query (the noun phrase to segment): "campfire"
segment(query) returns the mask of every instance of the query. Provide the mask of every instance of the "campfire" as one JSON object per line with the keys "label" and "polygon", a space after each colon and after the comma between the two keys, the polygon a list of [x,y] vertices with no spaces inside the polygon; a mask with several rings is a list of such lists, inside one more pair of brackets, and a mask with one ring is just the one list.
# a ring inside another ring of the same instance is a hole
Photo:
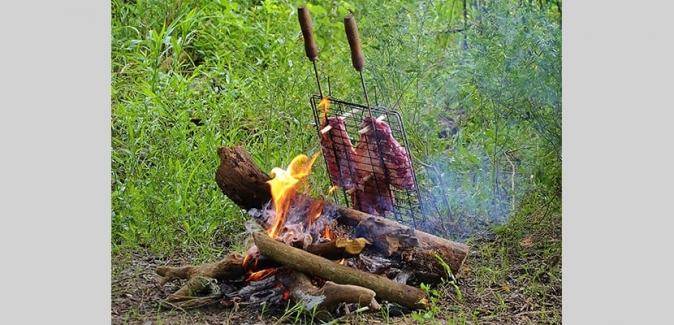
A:
{"label": "campfire", "polygon": [[[458,273],[467,255],[467,246],[410,227],[398,221],[416,221],[420,210],[419,190],[408,150],[395,139],[400,138],[406,143],[399,114],[384,108],[370,106],[362,74],[361,79],[367,106],[354,104],[323,96],[316,72],[319,95],[311,98],[322,150],[311,157],[302,154],[293,159],[286,168],[273,168],[268,176],[254,162],[243,146],[219,147],[220,166],[216,172],[216,182],[225,195],[250,215],[263,230],[252,234],[254,243],[244,254],[232,253],[219,262],[199,266],[159,267],[156,272],[163,277],[161,284],[174,279],[188,279],[184,287],[168,297],[165,303],[172,307],[188,308],[218,303],[229,308],[242,303],[257,304],[285,304],[289,301],[302,305],[305,310],[321,311],[330,314],[358,306],[377,311],[383,302],[397,305],[408,310],[428,308],[428,298],[417,285],[437,283]],[[310,197],[307,178],[321,152],[325,159],[332,187],[329,191],[342,190],[345,199],[341,205],[329,199]],[[354,66],[360,73],[364,65],[354,18],[350,16],[344,19]],[[298,11],[308,57],[313,62],[317,56],[306,8],[300,7]],[[352,145],[348,132],[360,136],[357,145]],[[336,110],[330,112],[330,104],[335,104]],[[345,123],[349,118],[360,123]]]}
{"label": "campfire", "polygon": [[271,174],[273,179],[259,168],[243,146],[218,148],[221,163],[216,173],[216,182],[225,195],[248,213],[265,230],[253,234],[254,244],[244,255],[234,252],[218,262],[204,265],[175,267],[161,266],[156,272],[163,277],[161,284],[176,279],[188,279],[182,288],[168,297],[166,303],[176,307],[187,308],[215,304],[227,306],[243,303],[256,304],[267,303],[284,305],[289,301],[302,304],[309,310],[318,310],[333,313],[340,307],[358,305],[377,311],[383,301],[398,305],[409,310],[426,308],[429,304],[426,295],[417,285],[439,283],[451,273],[457,274],[467,256],[468,246],[413,229],[385,218],[369,214],[309,196],[302,190],[306,185],[306,177],[316,157],[298,156],[286,170],[274,169]]}

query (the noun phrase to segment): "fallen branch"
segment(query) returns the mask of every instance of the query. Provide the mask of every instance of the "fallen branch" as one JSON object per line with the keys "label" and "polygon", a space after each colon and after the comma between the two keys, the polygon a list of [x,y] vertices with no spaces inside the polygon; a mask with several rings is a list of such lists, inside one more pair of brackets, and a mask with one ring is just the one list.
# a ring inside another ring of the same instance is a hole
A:
{"label": "fallen branch", "polygon": [[428,300],[424,292],[418,288],[392,281],[385,277],[372,274],[348,267],[299,249],[286,245],[271,238],[265,233],[258,232],[253,234],[254,240],[261,254],[291,269],[311,275],[340,284],[348,284],[368,288],[372,290],[382,299],[413,309],[428,308]]}
{"label": "fallen branch", "polygon": [[220,289],[215,279],[201,275],[196,275],[188,280],[187,283],[174,293],[168,296],[167,301],[172,302],[192,299],[199,296],[199,294],[215,295],[219,295]]}
{"label": "fallen branch", "polygon": [[243,275],[244,274],[244,270],[242,266],[244,258],[243,256],[235,252],[227,256],[219,262],[196,266],[189,265],[180,267],[160,266],[157,268],[156,273],[163,277],[159,284],[162,285],[174,279],[191,279],[197,275],[201,275],[208,278],[213,278],[219,280],[230,279],[234,279]]}
{"label": "fallen branch", "polygon": [[305,310],[334,312],[340,303],[357,303],[362,306],[366,306],[373,310],[380,310],[380,306],[374,297],[376,295],[374,291],[360,286],[338,284],[328,280],[321,288],[314,286],[309,278],[304,273],[298,272],[294,272],[281,280],[285,286],[289,291],[289,296],[291,300],[302,305]]}

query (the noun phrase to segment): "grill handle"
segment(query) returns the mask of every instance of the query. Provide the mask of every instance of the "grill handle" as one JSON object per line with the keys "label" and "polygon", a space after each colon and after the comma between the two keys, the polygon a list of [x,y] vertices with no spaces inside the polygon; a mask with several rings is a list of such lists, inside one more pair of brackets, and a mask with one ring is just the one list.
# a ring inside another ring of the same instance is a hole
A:
{"label": "grill handle", "polygon": [[361,72],[364,70],[365,62],[364,55],[361,48],[360,43],[357,27],[355,19],[352,14],[350,14],[344,18],[344,22],[345,30],[351,52],[352,63],[356,71]]}
{"label": "grill handle", "polygon": [[302,34],[304,39],[305,50],[306,54],[310,61],[315,61],[318,56],[318,52],[316,44],[314,38],[312,29],[311,18],[310,13],[306,7],[307,6],[299,6],[298,9],[298,17],[301,29]]}

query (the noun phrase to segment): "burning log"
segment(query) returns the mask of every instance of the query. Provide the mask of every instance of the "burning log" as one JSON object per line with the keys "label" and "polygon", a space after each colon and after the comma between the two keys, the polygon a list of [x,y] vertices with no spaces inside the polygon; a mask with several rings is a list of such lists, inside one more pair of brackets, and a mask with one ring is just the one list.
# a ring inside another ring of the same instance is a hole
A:
{"label": "burning log", "polygon": [[371,289],[381,298],[412,309],[426,308],[428,304],[426,294],[420,289],[401,283],[395,282],[385,277],[372,274],[345,266],[302,250],[284,244],[273,239],[264,233],[254,233],[253,237],[259,249],[261,254],[291,269],[341,284],[353,285]]}
{"label": "burning log", "polygon": [[458,273],[468,253],[468,246],[463,244],[450,241],[428,233],[410,228],[388,219],[367,214],[360,211],[326,203],[327,208],[333,207],[339,214],[337,221],[341,224],[355,226],[354,232],[356,236],[363,237],[374,244],[374,249],[387,257],[398,256],[411,268],[415,270],[416,275],[426,281],[438,282],[441,277],[447,276],[442,263],[437,259],[436,255],[442,258],[454,274]]}
{"label": "burning log", "polygon": [[[464,244],[455,242],[421,231],[412,229],[393,221],[348,208],[325,202],[322,211],[333,210],[338,215],[336,220],[339,224],[354,227],[359,231],[356,237],[363,237],[371,242],[376,242],[375,248],[382,248],[387,256],[395,255],[419,270],[422,277],[436,279],[447,275],[442,264],[435,256],[436,254],[446,262],[454,274],[458,273],[468,253],[468,246]],[[244,210],[261,209],[266,206],[271,198],[269,185],[265,182],[271,178],[261,171],[242,145],[230,147],[220,147],[217,152],[222,162],[216,172],[216,182],[225,195]],[[244,188],[246,193],[256,193],[248,198],[241,193],[230,194]],[[309,198],[311,200],[318,201],[317,199]]]}

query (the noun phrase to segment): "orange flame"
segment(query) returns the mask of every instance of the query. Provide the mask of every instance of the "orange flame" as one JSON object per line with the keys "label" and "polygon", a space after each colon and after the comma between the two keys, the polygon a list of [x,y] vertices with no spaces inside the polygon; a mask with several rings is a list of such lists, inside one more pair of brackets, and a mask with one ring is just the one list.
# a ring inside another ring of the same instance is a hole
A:
{"label": "orange flame", "polygon": [[339,187],[335,185],[333,185],[333,186],[329,188],[327,195],[328,196],[332,194],[335,190],[339,189]]}
{"label": "orange flame", "polygon": [[254,272],[249,275],[248,276],[245,280],[246,281],[257,281],[263,279],[274,272],[276,269],[274,268],[270,268],[272,269],[266,269]]}
{"label": "orange flame", "polygon": [[242,265],[246,266],[250,261],[252,255],[250,254],[246,254],[242,263]]}
{"label": "orange flame", "polygon": [[328,98],[327,97],[323,97],[317,106],[322,107],[323,111],[323,115],[324,123],[327,123],[327,112],[330,105],[330,102]]}
{"label": "orange flame", "polygon": [[324,201],[322,200],[314,200],[316,201],[312,201],[307,214],[307,228],[311,227],[312,223],[320,217],[322,213],[322,210],[324,206]]}
{"label": "orange flame", "polygon": [[325,225],[323,237],[329,239],[334,239],[331,232],[330,232],[328,224],[326,223]]}
{"label": "orange flame", "polygon": [[266,182],[270,185],[272,198],[274,203],[275,215],[274,223],[268,232],[269,237],[276,238],[285,223],[285,219],[293,199],[302,188],[302,186],[306,186],[306,178],[310,173],[311,168],[314,162],[317,158],[320,152],[319,150],[310,160],[308,156],[301,154],[293,159],[286,170],[277,167],[273,169],[270,174],[273,178]]}

